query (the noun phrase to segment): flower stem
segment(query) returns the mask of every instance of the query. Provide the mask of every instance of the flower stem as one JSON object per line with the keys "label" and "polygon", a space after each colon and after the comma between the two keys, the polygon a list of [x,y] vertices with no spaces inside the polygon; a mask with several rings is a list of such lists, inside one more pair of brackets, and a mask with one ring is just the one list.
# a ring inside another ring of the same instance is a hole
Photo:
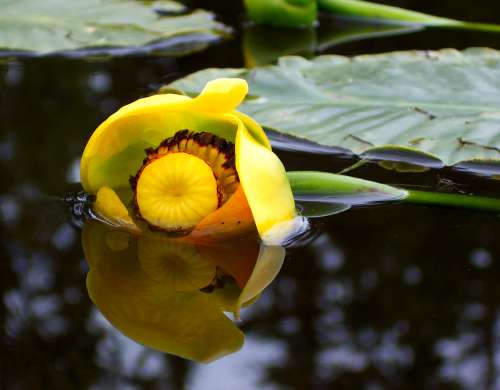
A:
{"label": "flower stem", "polygon": [[319,9],[338,15],[359,18],[366,18],[374,20],[398,22],[419,24],[429,26],[434,26],[475,30],[486,31],[500,32],[500,25],[481,23],[466,22],[443,17],[435,16],[398,7],[381,4],[372,3],[368,1],[352,0],[318,0]]}
{"label": "flower stem", "polygon": [[422,191],[412,190],[408,190],[408,196],[403,201],[408,203],[450,207],[487,211],[500,212],[500,198],[493,198],[469,195],[456,194]]}

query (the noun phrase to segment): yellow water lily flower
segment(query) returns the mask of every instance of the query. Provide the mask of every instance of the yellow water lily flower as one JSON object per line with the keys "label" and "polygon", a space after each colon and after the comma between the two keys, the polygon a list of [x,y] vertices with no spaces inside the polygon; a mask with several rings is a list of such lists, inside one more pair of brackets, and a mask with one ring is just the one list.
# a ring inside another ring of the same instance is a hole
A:
{"label": "yellow water lily flower", "polygon": [[232,312],[238,316],[241,307],[252,304],[277,275],[283,264],[285,249],[278,246],[267,246],[255,240],[231,240],[213,245],[187,242],[162,236],[133,235],[126,231],[119,231],[98,221],[88,220],[83,228],[82,241],[84,252],[90,269],[86,281],[89,296],[106,319],[124,334],[142,344],[158,350],[200,362],[208,362],[241,349],[245,336],[223,312]]}
{"label": "yellow water lily flower", "polygon": [[158,230],[176,233],[193,238],[224,233],[238,234],[256,229],[263,240],[278,241],[297,224],[294,200],[283,165],[274,153],[261,126],[249,117],[235,110],[249,90],[245,80],[234,78],[220,78],[207,83],[201,94],[194,98],[175,94],[156,95],[140,99],[119,109],[97,128],[88,142],[81,160],[81,182],[86,191],[97,195],[95,210],[105,219],[133,231]]}

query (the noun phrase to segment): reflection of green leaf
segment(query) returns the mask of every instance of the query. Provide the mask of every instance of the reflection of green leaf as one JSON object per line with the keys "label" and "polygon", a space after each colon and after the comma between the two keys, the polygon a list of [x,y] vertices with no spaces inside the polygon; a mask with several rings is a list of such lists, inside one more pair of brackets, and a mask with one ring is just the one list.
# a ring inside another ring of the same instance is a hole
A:
{"label": "reflection of green leaf", "polygon": [[358,23],[352,22],[350,23],[337,25],[333,24],[323,28],[325,23],[319,26],[318,33],[318,40],[317,51],[322,52],[330,48],[344,43],[368,39],[380,38],[417,32],[423,29],[421,26],[373,23]]}
{"label": "reflection of green leaf", "polygon": [[316,28],[304,28],[300,29],[286,28],[278,29],[260,25],[252,25],[246,26],[243,32],[243,47],[246,67],[252,67],[275,63],[280,56],[289,55],[301,55],[307,57],[312,57],[314,53],[321,52],[337,45],[353,41],[383,37],[420,31],[423,27],[417,26],[407,26],[386,24],[346,23],[330,20],[325,20]]}
{"label": "reflection of green leaf", "polygon": [[[213,38],[223,31],[222,25],[213,20],[213,15],[201,10],[183,15],[170,15],[171,12],[178,13],[182,6],[178,3],[171,1],[147,2],[120,0],[0,0],[0,48],[11,50],[30,51],[44,53],[85,48],[119,47],[140,46],[156,41],[182,37],[192,38],[192,44],[197,45],[208,38]],[[159,13],[168,15],[160,17]]]}
{"label": "reflection of green leaf", "polygon": [[275,62],[277,58],[284,55],[298,54],[308,56],[314,54],[316,43],[316,33],[313,28],[293,29],[280,29],[257,25],[250,25],[245,28],[243,32],[243,48],[246,66],[251,67],[268,64]]}
{"label": "reflection of green leaf", "polygon": [[463,165],[466,160],[477,167],[483,163],[500,166],[500,52],[487,49],[470,49],[463,52],[449,49],[435,52],[399,52],[377,55],[366,55],[349,58],[335,55],[321,56],[309,61],[299,57],[282,57],[277,66],[249,69],[211,69],[199,72],[173,83],[173,87],[183,90],[190,95],[198,93],[206,81],[215,77],[232,76],[244,77],[249,82],[251,99],[247,99],[240,109],[267,127],[324,145],[344,148],[359,154],[369,155],[373,150],[380,157],[387,148],[392,161],[402,160],[410,153],[423,156],[417,163],[428,160],[435,166],[437,159],[448,165]]}

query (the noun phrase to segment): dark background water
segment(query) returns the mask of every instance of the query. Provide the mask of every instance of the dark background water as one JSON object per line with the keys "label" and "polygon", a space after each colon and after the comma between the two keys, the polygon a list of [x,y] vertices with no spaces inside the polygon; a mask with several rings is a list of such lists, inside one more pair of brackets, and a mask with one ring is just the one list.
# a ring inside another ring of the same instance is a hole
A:
{"label": "dark background water", "polygon": [[[80,243],[80,234],[58,197],[78,188],[78,162],[84,145],[94,128],[118,107],[155,90],[161,84],[208,66],[237,67],[244,65],[241,4],[221,1],[209,5],[236,28],[235,39],[213,45],[205,51],[180,58],[155,56],[84,61],[59,57],[14,59],[0,62],[0,296],[0,321],[3,331],[0,337],[0,389],[111,389],[157,388],[251,389],[256,388],[337,389],[500,389],[500,263],[500,227],[497,215],[457,210],[397,205],[358,208],[314,222],[315,240],[305,246],[290,250],[280,275],[255,305],[243,312],[241,326],[248,338],[242,351],[205,366],[150,350],[127,339],[108,325],[90,301],[85,290],[86,265]],[[346,43],[331,47],[325,52],[348,55],[408,49],[437,49],[447,47],[487,46],[500,49],[500,35],[465,31],[432,29],[410,34]],[[409,184],[438,188],[452,181],[455,190],[492,195],[498,194],[498,182],[446,170],[409,174],[396,173],[371,164],[352,172],[359,176],[395,184]],[[500,22],[500,4],[492,1],[413,1],[390,2],[437,14],[478,21]],[[321,169],[335,172],[355,162],[333,156],[316,156],[305,153],[279,152],[288,169]],[[320,29],[327,31],[346,26],[345,22],[324,20]],[[206,2],[193,1],[191,5],[208,7]]]}

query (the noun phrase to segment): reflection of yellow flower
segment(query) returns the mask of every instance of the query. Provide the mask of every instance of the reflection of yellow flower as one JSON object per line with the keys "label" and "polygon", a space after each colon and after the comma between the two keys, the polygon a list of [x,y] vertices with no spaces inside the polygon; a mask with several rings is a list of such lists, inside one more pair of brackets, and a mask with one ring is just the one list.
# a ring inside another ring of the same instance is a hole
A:
{"label": "reflection of yellow flower", "polygon": [[129,337],[149,347],[197,361],[207,362],[236,351],[242,347],[244,335],[223,312],[228,311],[238,314],[241,307],[251,304],[277,275],[283,263],[285,252],[282,247],[262,245],[255,240],[231,240],[215,245],[196,244],[158,236],[131,235],[127,232],[117,231],[105,224],[91,220],[86,222],[82,234],[82,240],[85,256],[90,267],[87,277],[87,289],[91,299],[109,322]]}
{"label": "reflection of yellow flower", "polygon": [[85,190],[97,194],[96,211],[108,219],[134,230],[144,230],[145,223],[154,229],[187,233],[192,237],[222,233],[242,233],[256,228],[263,239],[289,230],[296,215],[293,197],[283,165],[271,149],[270,144],[262,128],[249,117],[235,110],[247,93],[247,83],[240,79],[217,79],[208,83],[200,95],[194,98],[173,94],[157,95],[141,99],[123,107],[99,126],[87,144],[81,160],[81,180]]}

